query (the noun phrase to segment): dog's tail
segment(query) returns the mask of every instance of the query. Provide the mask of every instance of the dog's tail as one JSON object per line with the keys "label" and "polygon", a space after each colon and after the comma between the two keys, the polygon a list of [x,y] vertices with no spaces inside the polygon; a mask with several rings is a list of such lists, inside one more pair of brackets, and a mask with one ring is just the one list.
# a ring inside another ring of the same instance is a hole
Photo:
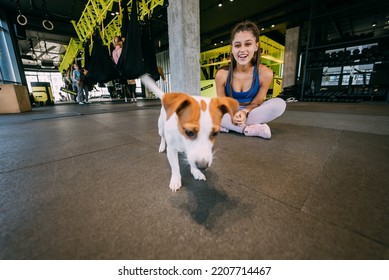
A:
{"label": "dog's tail", "polygon": [[160,89],[152,78],[147,74],[143,74],[140,78],[143,84],[160,99],[162,99],[162,97],[165,93]]}

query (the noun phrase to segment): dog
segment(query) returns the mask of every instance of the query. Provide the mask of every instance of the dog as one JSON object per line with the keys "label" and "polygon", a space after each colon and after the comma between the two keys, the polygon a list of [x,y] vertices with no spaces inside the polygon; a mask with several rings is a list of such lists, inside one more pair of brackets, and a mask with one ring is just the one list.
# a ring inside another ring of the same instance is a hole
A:
{"label": "dog", "polygon": [[213,154],[212,150],[215,140],[219,133],[222,116],[227,113],[232,117],[238,109],[239,104],[235,99],[228,97],[220,97],[210,98],[190,95],[185,93],[169,93],[165,94],[147,74],[140,77],[143,84],[161,99],[162,104],[160,114],[158,121],[158,129],[161,140],[159,148],[160,154],[166,150],[167,156],[171,169],[171,177],[169,186],[171,191],[175,192],[181,188],[182,184],[179,164],[178,153],[185,153],[190,167],[191,173],[196,180],[206,180],[205,176],[201,171],[211,166],[213,159]]}

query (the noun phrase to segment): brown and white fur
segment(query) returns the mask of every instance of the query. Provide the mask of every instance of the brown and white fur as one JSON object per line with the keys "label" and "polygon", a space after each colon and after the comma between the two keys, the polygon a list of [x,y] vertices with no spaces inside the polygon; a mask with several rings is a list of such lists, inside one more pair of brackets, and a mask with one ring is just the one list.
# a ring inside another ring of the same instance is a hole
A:
{"label": "brown and white fur", "polygon": [[216,137],[219,133],[222,116],[226,113],[230,114],[232,119],[234,114],[238,109],[238,102],[232,98],[226,97],[221,97],[211,98],[196,96],[191,96],[185,93],[171,93],[165,94],[148,75],[143,75],[141,79],[145,86],[148,88],[161,99],[162,106],[158,122],[158,128],[161,139],[159,152],[164,152],[166,147],[167,156],[172,172],[169,188],[175,192],[182,186],[178,155],[179,151],[185,153],[189,164],[191,172],[195,179],[200,180],[206,180],[205,175],[199,170],[208,168],[212,164],[213,158],[212,148],[215,142]]}

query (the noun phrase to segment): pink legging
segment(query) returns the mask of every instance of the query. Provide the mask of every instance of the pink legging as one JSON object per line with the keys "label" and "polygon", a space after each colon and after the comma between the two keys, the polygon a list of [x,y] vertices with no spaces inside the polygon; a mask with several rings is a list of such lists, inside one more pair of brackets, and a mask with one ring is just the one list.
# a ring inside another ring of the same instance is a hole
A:
{"label": "pink legging", "polygon": [[[280,98],[273,98],[268,100],[263,103],[258,107],[254,109],[250,112],[246,122],[247,125],[258,124],[262,124],[267,123],[282,115],[286,108],[286,104],[284,100]],[[239,126],[232,124],[232,120],[229,114],[225,114],[222,119],[221,126],[228,129],[239,133],[243,133],[244,126]],[[240,107],[241,110],[245,107]]]}

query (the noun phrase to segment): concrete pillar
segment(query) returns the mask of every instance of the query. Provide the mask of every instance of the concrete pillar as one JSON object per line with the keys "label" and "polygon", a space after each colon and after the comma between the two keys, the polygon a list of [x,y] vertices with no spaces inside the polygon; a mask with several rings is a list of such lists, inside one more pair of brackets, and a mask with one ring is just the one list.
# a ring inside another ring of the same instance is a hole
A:
{"label": "concrete pillar", "polygon": [[200,57],[200,5],[199,0],[170,0],[168,8],[168,24],[169,46],[169,53],[171,80],[171,92],[186,92],[192,95],[200,95],[200,65],[199,61]]}
{"label": "concrete pillar", "polygon": [[295,85],[297,72],[298,62],[299,58],[298,54],[300,27],[295,27],[286,30],[285,47],[284,61],[283,80],[283,88],[290,86]]}

